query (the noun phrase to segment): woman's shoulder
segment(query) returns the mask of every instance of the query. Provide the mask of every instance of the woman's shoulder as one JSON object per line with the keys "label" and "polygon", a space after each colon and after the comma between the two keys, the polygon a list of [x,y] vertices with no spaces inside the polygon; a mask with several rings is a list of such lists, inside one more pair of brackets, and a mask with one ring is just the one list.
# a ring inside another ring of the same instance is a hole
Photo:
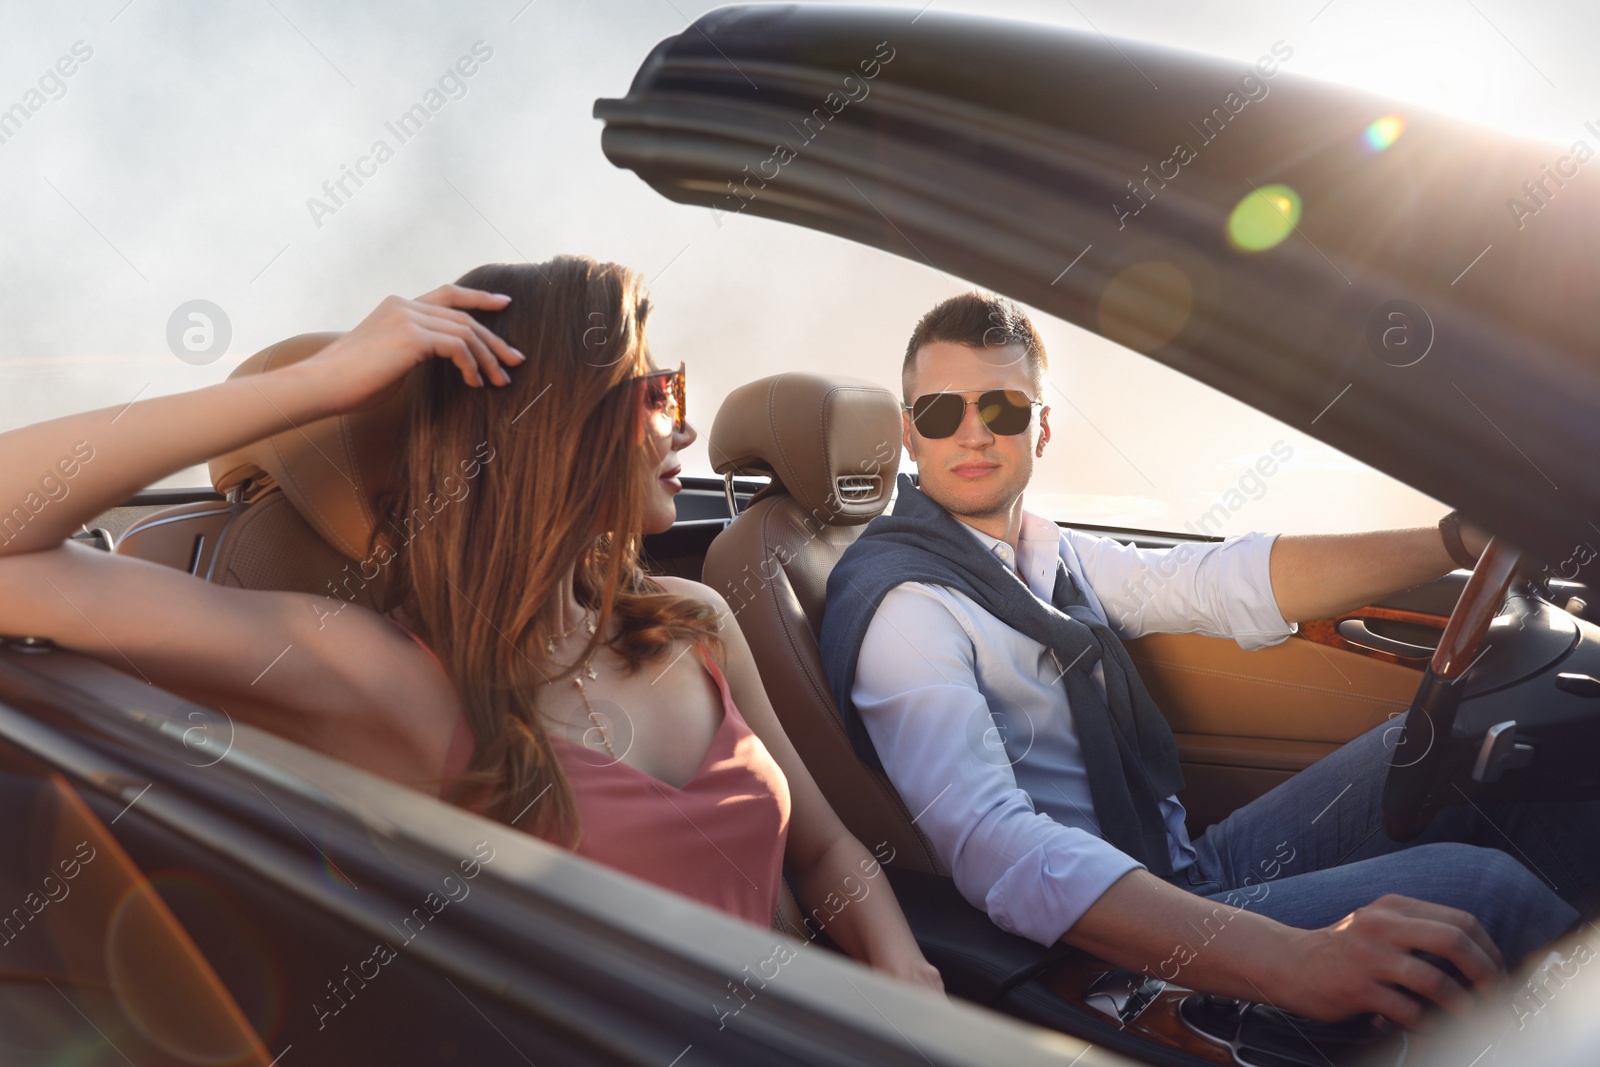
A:
{"label": "woman's shoulder", "polygon": [[711,587],[703,583],[682,577],[667,575],[650,575],[651,580],[660,586],[666,592],[694,599],[699,601],[714,609],[719,615],[730,611],[729,606],[724,597]]}
{"label": "woman's shoulder", "polygon": [[664,575],[652,575],[651,579],[666,592],[693,600],[709,609],[713,622],[712,627],[717,639],[708,643],[707,650],[720,669],[727,670],[730,665],[730,656],[749,656],[748,648],[744,644],[735,616],[724,597],[710,586],[690,579]]}
{"label": "woman's shoulder", "polygon": [[318,620],[320,632],[331,634],[332,638],[304,643],[319,646],[330,666],[337,667],[359,692],[364,703],[384,703],[376,698],[390,698],[400,693],[410,694],[413,700],[421,693],[440,698],[454,698],[454,688],[438,655],[419,633],[415,622],[402,610],[381,611],[352,603]]}

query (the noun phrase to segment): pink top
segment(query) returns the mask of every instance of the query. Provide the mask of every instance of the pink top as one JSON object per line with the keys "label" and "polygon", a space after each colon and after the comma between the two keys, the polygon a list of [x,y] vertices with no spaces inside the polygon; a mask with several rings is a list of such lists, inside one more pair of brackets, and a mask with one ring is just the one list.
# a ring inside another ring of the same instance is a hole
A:
{"label": "pink top", "polygon": [[[702,645],[701,659],[720,693],[724,715],[695,774],[677,788],[612,756],[607,751],[574,744],[552,732],[548,734],[566,773],[577,802],[581,833],[575,852],[593,860],[768,928],[776,911],[791,802],[785,774],[739,713],[724,676]],[[446,762],[446,783],[467,769],[474,744],[464,716],[457,724]]]}

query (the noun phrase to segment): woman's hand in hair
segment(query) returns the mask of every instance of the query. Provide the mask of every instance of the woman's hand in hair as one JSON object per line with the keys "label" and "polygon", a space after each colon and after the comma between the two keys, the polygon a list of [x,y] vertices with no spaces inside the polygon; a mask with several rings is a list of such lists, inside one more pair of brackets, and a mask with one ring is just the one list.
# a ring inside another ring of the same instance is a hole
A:
{"label": "woman's hand in hair", "polygon": [[448,284],[412,300],[391,295],[351,331],[302,364],[305,369],[326,376],[329,399],[337,411],[355,410],[374,400],[411,370],[431,358],[444,358],[455,364],[468,386],[507,385],[511,381],[505,367],[519,365],[527,358],[462,309],[501,310],[509,304],[511,297]]}

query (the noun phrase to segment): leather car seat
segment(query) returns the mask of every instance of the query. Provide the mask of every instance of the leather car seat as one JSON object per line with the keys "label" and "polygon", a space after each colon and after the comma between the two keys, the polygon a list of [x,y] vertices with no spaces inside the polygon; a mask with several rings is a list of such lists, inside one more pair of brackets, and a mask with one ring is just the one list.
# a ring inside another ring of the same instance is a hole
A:
{"label": "leather car seat", "polygon": [[824,795],[851,833],[882,860],[893,849],[884,869],[925,957],[941,971],[948,992],[1045,1025],[1080,1033],[1099,1024],[1043,986],[1039,975],[1071,953],[1063,942],[1046,947],[1002,931],[963,898],[886,775],[862,763],[850,744],[824,674],[816,640],[824,616],[826,584],[833,567],[869,521],[889,506],[900,456],[901,404],[892,392],[868,381],[788,372],[749,383],[728,394],[715,418],[709,442],[714,469],[726,478],[730,502],[734,476],[763,475],[772,479],[713,541],[705,557],[703,580],[727,599],[753,652],[767,695],[792,743]]}
{"label": "leather car seat", "polygon": [[710,545],[705,558],[704,580],[728,601],[750,645],[768,695],[790,740],[843,823],[870,850],[893,849],[893,865],[940,876],[948,873],[886,776],[865,766],[854,753],[829,690],[817,647],[829,573],[868,522],[886,509],[892,496],[901,448],[900,403],[893,393],[869,381],[787,372],[746,384],[727,395],[714,421],[709,442],[714,469],[725,477],[763,475],[772,480]]}
{"label": "leather car seat", "polygon": [[[375,524],[374,499],[394,478],[404,399],[397,389],[382,402],[367,410],[292,428],[213,459],[208,466],[212,484],[228,500],[181,505],[160,510],[134,523],[116,545],[115,552],[168,565],[222,585],[320,594],[369,607],[378,604],[387,575],[367,561],[370,534]],[[341,335],[316,332],[290,338],[253,355],[232,372],[230,379],[253,375],[307,359]]]}
{"label": "leather car seat", "polygon": [[752,382],[728,394],[709,433],[713,468],[730,481],[736,475],[764,475],[772,480],[706,550],[706,583],[725,597],[748,640],[778,719],[840,820],[873,852],[893,849],[893,864],[928,873],[947,873],[886,775],[857,759],[827,685],[815,638],[821,630],[828,574],[867,524],[889,506],[901,450],[899,399],[873,382],[792,372]]}

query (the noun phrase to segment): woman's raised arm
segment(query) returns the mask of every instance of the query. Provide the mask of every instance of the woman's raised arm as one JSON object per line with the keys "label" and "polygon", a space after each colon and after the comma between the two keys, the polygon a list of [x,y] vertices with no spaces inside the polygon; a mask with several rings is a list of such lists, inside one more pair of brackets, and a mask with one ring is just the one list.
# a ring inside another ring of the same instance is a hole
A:
{"label": "woman's raised arm", "polygon": [[410,369],[433,355],[452,359],[470,384],[482,385],[486,375],[500,385],[510,380],[499,363],[520,364],[522,357],[460,308],[500,309],[510,298],[446,285],[415,301],[389,297],[360,326],[305,362],[250,378],[232,380],[194,391],[63,417],[0,434],[0,557],[53,549],[88,519],[124,502],[140,489],[172,473],[286,429],[360,407],[394,384]]}
{"label": "woman's raised arm", "polygon": [[389,297],[356,329],[301,364],[177,395],[52,420],[0,435],[0,634],[40,636],[103,660],[192,700],[201,701],[396,780],[424,784],[448,741],[449,719],[437,710],[453,706],[454,694],[423,655],[397,628],[365,610],[325,611],[325,597],[227,588],[160,565],[100,552],[65,540],[76,527],[161,477],[281,430],[355,408],[375,398],[426,358],[450,358],[470,384],[510,381],[500,362],[515,365],[523,359],[458,307],[504,308],[508,298],[447,285],[415,301]]}

